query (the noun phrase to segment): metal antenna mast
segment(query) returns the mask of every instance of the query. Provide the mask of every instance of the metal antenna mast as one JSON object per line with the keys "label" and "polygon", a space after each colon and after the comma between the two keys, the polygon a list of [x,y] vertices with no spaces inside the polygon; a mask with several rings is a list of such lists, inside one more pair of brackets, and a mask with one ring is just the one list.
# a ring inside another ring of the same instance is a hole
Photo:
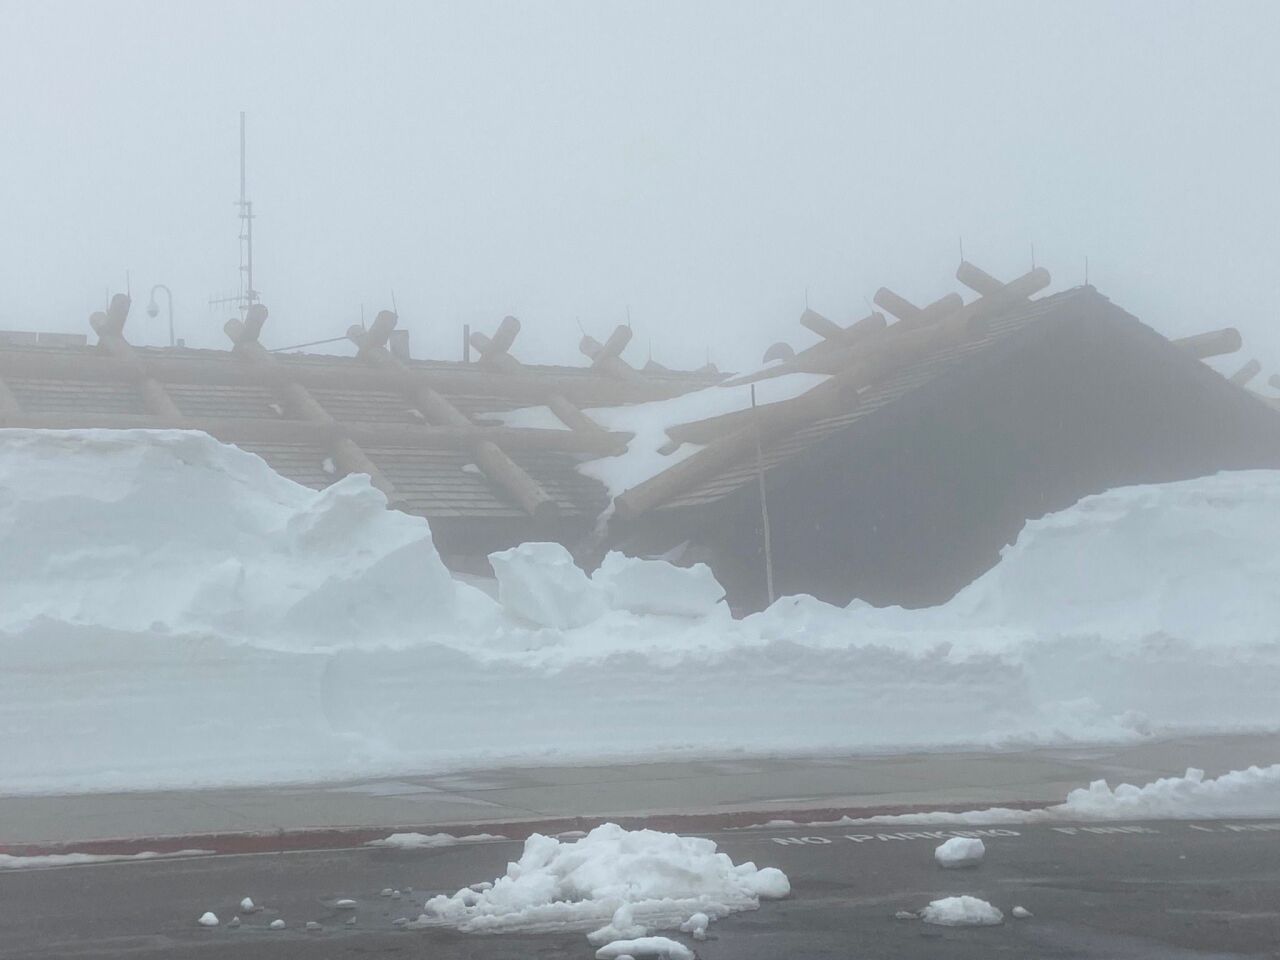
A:
{"label": "metal antenna mast", "polygon": [[253,270],[253,205],[247,195],[246,152],[246,112],[240,111],[240,195],[236,204],[241,222],[241,230],[239,235],[240,251],[240,282],[238,295],[233,297],[213,298],[209,300],[210,307],[236,302],[243,322],[246,318],[250,307],[259,302],[259,295],[254,285]]}
{"label": "metal antenna mast", "polygon": [[241,239],[241,285],[240,308],[243,320],[250,307],[258,300],[253,280],[253,221],[252,202],[247,196],[246,159],[246,114],[241,110],[240,115],[240,198],[238,203],[242,224]]}

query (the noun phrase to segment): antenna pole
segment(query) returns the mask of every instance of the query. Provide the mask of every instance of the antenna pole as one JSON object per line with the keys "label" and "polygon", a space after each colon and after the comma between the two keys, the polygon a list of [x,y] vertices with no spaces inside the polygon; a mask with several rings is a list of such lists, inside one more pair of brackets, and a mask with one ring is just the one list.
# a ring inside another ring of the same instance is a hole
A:
{"label": "antenna pole", "polygon": [[242,262],[241,266],[243,289],[240,308],[243,316],[247,316],[248,309],[257,301],[253,275],[253,251],[252,204],[247,195],[246,156],[247,152],[246,119],[245,111],[240,111],[240,195],[239,204],[242,223]]}

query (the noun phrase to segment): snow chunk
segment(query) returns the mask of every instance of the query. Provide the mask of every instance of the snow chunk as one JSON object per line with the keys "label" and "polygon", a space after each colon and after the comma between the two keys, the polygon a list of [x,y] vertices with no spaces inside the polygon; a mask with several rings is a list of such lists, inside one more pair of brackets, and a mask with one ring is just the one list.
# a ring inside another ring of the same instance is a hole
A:
{"label": "snow chunk", "polygon": [[970,896],[964,895],[934,900],[920,912],[920,918],[926,923],[949,926],[979,926],[998,925],[1003,923],[1003,915],[1001,911],[984,900]]}
{"label": "snow chunk", "polygon": [[212,911],[207,911],[200,916],[197,922],[201,925],[207,927],[215,927],[219,925],[219,919]]}
{"label": "snow chunk", "polygon": [[684,933],[689,934],[696,940],[706,940],[706,933],[710,920],[706,913],[698,912],[689,917],[690,918],[680,925],[679,930]]}
{"label": "snow chunk", "polygon": [[643,958],[657,958],[657,960],[695,960],[695,952],[676,941],[663,937],[643,937],[635,939],[619,940],[601,947],[595,954],[596,960],[620,960],[629,956],[639,960]]}
{"label": "snow chunk", "polygon": [[[426,834],[411,832],[391,834],[387,837],[367,842],[368,846],[408,850],[427,849],[450,846],[463,843],[494,841],[509,839],[501,835],[485,834],[467,835],[460,837],[446,833]],[[381,896],[392,896],[400,891],[393,891],[389,888],[382,891]]]}
{"label": "snow chunk", "polygon": [[639,614],[653,614],[700,618],[722,611],[727,613],[727,607],[722,604],[725,592],[708,566],[702,563],[687,567],[680,567],[662,560],[631,558],[617,552],[609,552],[590,579],[602,588],[612,608]]}
{"label": "snow chunk", "polygon": [[259,909],[250,897],[246,896],[240,901],[240,909],[247,913],[251,913],[255,912]]}
{"label": "snow chunk", "polygon": [[644,925],[635,923],[632,905],[623,903],[615,912],[609,924],[586,935],[590,944],[597,946],[610,943],[618,940],[640,938],[647,935],[648,930]]}
{"label": "snow chunk", "polygon": [[498,582],[499,602],[509,614],[535,625],[562,629],[582,626],[600,618],[609,610],[605,591],[589,579],[584,571],[578,567],[566,548],[558,543],[529,542],[507,550],[490,554],[489,559]]}
{"label": "snow chunk", "polygon": [[946,869],[974,867],[981,863],[985,854],[985,845],[980,838],[952,837],[936,848],[934,855],[938,864]]}
{"label": "snow chunk", "polygon": [[1011,913],[1013,917],[1019,919],[1027,919],[1033,917],[1033,914],[1026,908],[1020,905],[1013,907]]}
{"label": "snow chunk", "polygon": [[344,910],[352,910],[356,909],[358,905],[356,900],[347,898],[336,900],[333,905],[335,909]]}
{"label": "snow chunk", "polygon": [[535,833],[525,841],[523,855],[483,893],[466,887],[451,896],[441,895],[428,900],[415,926],[449,926],[465,932],[534,931],[559,928],[595,930],[602,924],[646,926],[650,929],[673,929],[695,913],[705,913],[709,922],[737,911],[757,909],[762,898],[785,897],[791,890],[785,874],[774,868],[759,869],[751,862],[735,865],[711,840],[649,830],[628,831],[615,824],[603,824],[577,841],[565,842]]}
{"label": "snow chunk", "polygon": [[227,926],[230,928],[237,928],[241,926],[240,916],[236,915],[228,922]]}
{"label": "snow chunk", "polygon": [[285,921],[282,919],[275,919],[268,925],[268,929],[273,930],[280,930],[285,929],[286,925]]}

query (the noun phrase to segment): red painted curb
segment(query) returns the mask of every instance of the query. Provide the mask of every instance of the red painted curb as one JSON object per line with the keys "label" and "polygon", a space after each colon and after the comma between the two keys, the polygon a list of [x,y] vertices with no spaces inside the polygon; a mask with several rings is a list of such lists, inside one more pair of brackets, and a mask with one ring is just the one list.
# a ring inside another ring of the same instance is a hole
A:
{"label": "red painted curb", "polygon": [[[395,832],[448,833],[458,836],[483,833],[498,834],[520,842],[535,832],[550,835],[571,831],[585,831],[609,821],[630,829],[646,828],[683,833],[755,826],[770,820],[790,819],[800,824],[854,818],[934,812],[962,812],[973,807],[918,805],[756,811],[638,816],[553,818],[521,821],[400,825],[377,827],[352,827],[129,838],[115,838],[47,843],[0,844],[0,853],[16,856],[40,856],[73,853],[126,856],[143,852],[170,853],[192,849],[208,850],[218,855],[275,853],[355,848]],[[1044,806],[1044,801],[1006,801],[999,806],[1016,809],[1032,809]]]}

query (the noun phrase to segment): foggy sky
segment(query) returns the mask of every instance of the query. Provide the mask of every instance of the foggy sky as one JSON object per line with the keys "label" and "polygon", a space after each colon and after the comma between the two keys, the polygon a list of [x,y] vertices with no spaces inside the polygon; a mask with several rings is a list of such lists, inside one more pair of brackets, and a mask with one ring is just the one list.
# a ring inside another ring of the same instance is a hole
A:
{"label": "foggy sky", "polygon": [[1280,243],[1280,4],[1207,2],[669,3],[58,3],[0,0],[6,36],[0,70],[0,328],[88,331],[87,316],[131,275],[136,304],[125,334],[136,343],[164,343],[164,324],[143,311],[151,283],[173,287],[179,335],[192,345],[227,347],[220,325],[235,311],[205,301],[237,290],[238,111],[249,112],[250,190],[257,214],[256,285],[273,313],[262,339],[270,347],[331,336],[396,299],[418,356],[458,357],[463,322],[488,331],[508,312],[525,326],[512,352],[524,359],[577,361],[578,324],[601,339],[630,311],[636,336],[627,359],[693,367],[709,356],[726,369],[754,365],[771,341],[811,342],[795,322],[805,303],[843,323],[858,318],[882,283],[922,305],[953,288],[961,238],[968,258],[1006,280],[1030,267],[1031,244],[1059,290],[1089,279],[1114,301],[1171,336],[1234,323],[1245,333],[1245,349],[1228,366],[1258,355],[1268,373],[1280,371]]}

